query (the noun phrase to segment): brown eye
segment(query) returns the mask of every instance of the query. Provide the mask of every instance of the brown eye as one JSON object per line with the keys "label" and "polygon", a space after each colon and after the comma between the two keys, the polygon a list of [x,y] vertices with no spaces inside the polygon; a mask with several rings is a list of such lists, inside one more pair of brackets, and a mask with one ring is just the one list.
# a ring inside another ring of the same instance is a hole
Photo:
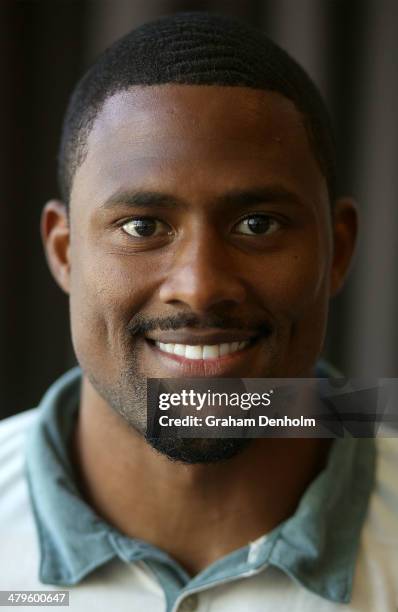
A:
{"label": "brown eye", "polygon": [[122,225],[122,228],[125,232],[134,237],[142,237],[140,238],[151,237],[161,235],[166,235],[170,233],[170,228],[164,223],[156,219],[148,217],[143,217],[139,218],[133,219]]}
{"label": "brown eye", "polygon": [[280,224],[276,220],[269,216],[257,214],[253,214],[240,221],[234,228],[235,232],[247,235],[262,235],[271,233],[279,228]]}

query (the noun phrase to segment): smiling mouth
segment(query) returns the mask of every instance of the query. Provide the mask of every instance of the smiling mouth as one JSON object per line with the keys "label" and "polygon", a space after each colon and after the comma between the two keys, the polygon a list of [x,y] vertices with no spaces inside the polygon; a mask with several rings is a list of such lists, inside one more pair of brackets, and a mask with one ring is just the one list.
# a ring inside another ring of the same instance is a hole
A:
{"label": "smiling mouth", "polygon": [[234,356],[255,344],[259,338],[259,336],[227,342],[209,343],[198,344],[198,338],[193,339],[193,343],[173,342],[164,342],[146,337],[147,342],[161,353],[176,359],[191,361],[213,361]]}
{"label": "smiling mouth", "polygon": [[241,351],[253,343],[253,340],[247,340],[245,341],[240,341],[225,343],[207,345],[201,345],[197,344],[193,345],[174,343],[163,343],[156,340],[153,344],[162,352],[194,360],[208,360],[215,359]]}

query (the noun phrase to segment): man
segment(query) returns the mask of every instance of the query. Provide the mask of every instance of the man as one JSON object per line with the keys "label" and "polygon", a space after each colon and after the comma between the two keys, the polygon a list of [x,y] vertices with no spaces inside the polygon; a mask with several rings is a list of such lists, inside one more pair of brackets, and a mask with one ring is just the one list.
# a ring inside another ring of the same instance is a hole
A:
{"label": "man", "polygon": [[43,210],[41,229],[49,266],[57,283],[69,295],[72,337],[79,367],[66,374],[50,388],[38,408],[4,422],[1,427],[0,514],[2,589],[69,590],[72,610],[274,610],[394,610],[397,601],[397,492],[391,489],[396,442],[383,440],[377,462],[372,439],[162,439],[151,437],[146,430],[145,390],[147,377],[310,377],[329,374],[318,360],[324,340],[329,300],[343,287],[354,249],[357,221],[352,199],[336,197],[333,138],[324,106],[312,82],[293,60],[261,34],[229,19],[199,13],[179,14],[144,25],[113,45],[84,76],[75,90],[66,115],[60,153],[60,181],[63,201],[50,201]]}

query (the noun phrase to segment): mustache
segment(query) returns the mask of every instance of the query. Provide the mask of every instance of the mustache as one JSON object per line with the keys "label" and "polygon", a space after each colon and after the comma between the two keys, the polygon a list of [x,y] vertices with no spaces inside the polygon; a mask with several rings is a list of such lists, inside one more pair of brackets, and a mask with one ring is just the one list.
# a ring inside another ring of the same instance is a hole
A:
{"label": "mustache", "polygon": [[166,331],[171,330],[175,331],[184,328],[207,329],[211,328],[224,329],[238,329],[261,335],[268,336],[272,330],[271,324],[263,319],[251,320],[233,317],[214,313],[199,317],[191,313],[180,313],[172,316],[161,318],[153,318],[140,314],[136,314],[128,326],[129,332],[133,335],[143,335],[156,330]]}

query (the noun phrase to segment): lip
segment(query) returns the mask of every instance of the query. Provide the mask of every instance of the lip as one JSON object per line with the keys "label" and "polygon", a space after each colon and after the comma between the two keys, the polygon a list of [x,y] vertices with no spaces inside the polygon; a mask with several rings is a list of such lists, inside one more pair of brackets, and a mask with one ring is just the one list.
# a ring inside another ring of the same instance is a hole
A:
{"label": "lip", "polygon": [[[165,371],[164,378],[169,377],[224,377],[228,376],[233,377],[240,376],[245,366],[258,346],[259,337],[256,337],[249,345],[238,351],[220,357],[209,359],[189,359],[185,357],[161,351],[154,343],[154,341],[146,341],[146,345],[149,349],[154,357],[160,362]],[[200,341],[198,341],[194,344],[206,344],[202,339],[206,336],[201,336]],[[194,345],[191,335],[187,344]],[[212,341],[207,344],[217,344],[212,337]],[[249,339],[247,335],[240,340]],[[238,341],[238,337],[234,335],[234,340]]]}
{"label": "lip", "polygon": [[145,340],[152,342],[156,342],[191,345],[191,346],[200,345],[212,345],[224,343],[228,343],[246,341],[251,341],[257,337],[259,333],[239,330],[218,330],[214,331],[210,330],[205,331],[201,330],[181,330],[175,331],[168,331],[162,332],[157,335],[148,334]]}

